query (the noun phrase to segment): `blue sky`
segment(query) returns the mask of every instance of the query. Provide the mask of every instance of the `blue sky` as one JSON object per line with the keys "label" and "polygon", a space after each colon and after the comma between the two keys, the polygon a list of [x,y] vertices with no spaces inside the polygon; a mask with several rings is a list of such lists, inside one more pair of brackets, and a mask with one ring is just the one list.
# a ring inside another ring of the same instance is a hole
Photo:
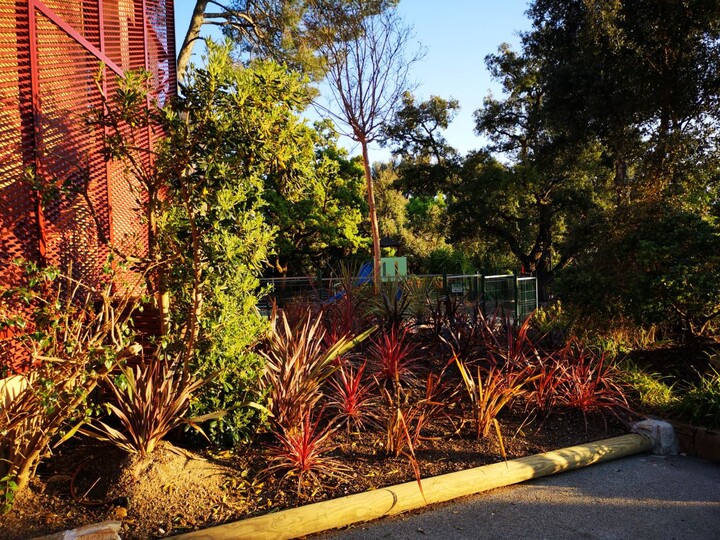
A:
{"label": "blue sky", "polygon": [[[496,95],[500,94],[500,86],[491,80],[484,63],[485,55],[496,51],[500,43],[507,42],[516,47],[519,42],[519,32],[530,29],[530,23],[525,14],[529,0],[400,0],[399,9],[405,21],[414,27],[417,41],[426,48],[426,57],[413,68],[412,77],[418,85],[414,95],[421,100],[436,95],[446,98],[452,97],[460,101],[461,110],[446,134],[449,143],[463,153],[481,147],[483,141],[473,133],[472,112],[482,105],[483,98],[491,91]],[[180,43],[188,26],[194,0],[175,0],[177,38]],[[386,150],[375,148],[371,156],[372,161],[387,159],[389,155]],[[354,153],[355,149],[348,142],[347,147]]]}

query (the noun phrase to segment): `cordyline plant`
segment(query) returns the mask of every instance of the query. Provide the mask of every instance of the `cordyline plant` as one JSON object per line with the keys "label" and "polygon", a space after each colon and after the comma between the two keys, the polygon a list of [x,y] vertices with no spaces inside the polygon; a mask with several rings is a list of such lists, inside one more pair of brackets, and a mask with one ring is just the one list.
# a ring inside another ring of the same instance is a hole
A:
{"label": "cordyline plant", "polygon": [[329,336],[332,340],[344,335],[358,333],[364,324],[362,313],[368,301],[369,286],[358,277],[358,268],[349,264],[342,264],[337,276],[338,282],[338,288],[332,301],[328,303],[324,311],[326,325]]}
{"label": "cordyline plant", "polygon": [[502,368],[492,365],[487,369],[475,365],[475,375],[461,358],[455,357],[455,361],[471,402],[472,417],[478,438],[487,437],[494,426],[498,438],[502,455],[506,458],[503,441],[497,417],[501,411],[513,401],[524,393],[524,385],[533,380],[530,366],[519,370]]}
{"label": "cordyline plant", "polygon": [[103,377],[126,357],[137,354],[141,347],[133,341],[128,322],[135,308],[132,286],[126,286],[123,296],[110,296],[113,286],[111,278],[102,289],[94,288],[50,268],[41,269],[30,263],[24,263],[27,271],[26,285],[3,292],[3,300],[21,298],[32,310],[33,315],[27,322],[5,317],[2,324],[19,325],[24,332],[20,338],[30,354],[33,367],[32,373],[14,376],[15,392],[5,394],[0,412],[0,489],[6,510],[15,492],[26,487],[40,460],[50,452],[51,443],[68,439],[85,420],[89,413],[87,398]]}
{"label": "cordyline plant", "polygon": [[607,411],[616,416],[622,411],[629,411],[629,405],[626,396],[626,388],[621,379],[617,370],[613,364],[607,361],[604,354],[597,355],[577,340],[571,340],[553,356],[554,360],[561,366],[561,382],[557,385],[555,402],[559,407],[578,410],[582,412],[587,429],[587,413],[592,412],[599,412],[603,415]]}
{"label": "cordyline plant", "polygon": [[186,418],[192,396],[212,379],[212,377],[183,379],[181,364],[178,360],[169,362],[158,358],[152,358],[138,366],[122,368],[122,378],[105,376],[116,402],[106,404],[108,411],[118,419],[123,429],[119,431],[97,418],[80,430],[84,434],[100,440],[108,442],[130,453],[138,453],[143,457],[153,452],[159,442],[172,430],[183,425],[189,425],[204,436],[206,435],[198,423],[223,416],[223,411],[192,418]]}
{"label": "cordyline plant", "polygon": [[370,382],[364,382],[363,377],[368,362],[364,362],[356,369],[347,362],[342,362],[333,376],[329,381],[330,390],[327,403],[328,410],[334,411],[335,418],[340,427],[345,426],[348,436],[351,430],[360,431],[364,429],[367,424],[377,424],[378,419],[377,410],[377,396],[373,393],[374,385]]}
{"label": "cordyline plant", "polygon": [[375,318],[380,326],[388,330],[393,330],[398,333],[404,325],[411,308],[411,297],[405,286],[405,280],[397,278],[381,282],[378,288],[377,294],[371,297],[368,307],[368,314]]}
{"label": "cordyline plant", "polygon": [[261,473],[266,474],[283,472],[283,480],[289,480],[294,476],[297,481],[297,493],[299,497],[305,494],[308,488],[323,488],[323,478],[332,478],[341,479],[347,477],[350,469],[337,460],[328,455],[336,446],[332,443],[331,438],[337,428],[332,425],[321,426],[322,413],[317,414],[316,420],[312,420],[312,412],[308,410],[303,414],[302,421],[293,429],[278,435],[278,442],[267,451],[268,465]]}
{"label": "cordyline plant", "polygon": [[[514,324],[507,318],[500,319],[496,314],[488,319],[482,318],[482,323],[485,327],[487,353],[494,362],[515,366],[519,368],[538,363],[544,355],[537,344],[542,338],[531,335],[532,325],[532,318],[525,319],[519,326]],[[494,331],[499,327],[501,332]]]}
{"label": "cordyline plant", "polygon": [[384,386],[391,385],[395,387],[416,385],[418,381],[416,366],[418,358],[415,353],[415,345],[409,340],[407,328],[400,329],[390,325],[390,328],[381,332],[377,338],[373,339],[370,347],[369,354],[375,377],[379,384]]}
{"label": "cordyline plant", "polygon": [[319,402],[323,395],[322,386],[338,367],[338,363],[334,361],[364,340],[374,331],[374,327],[353,338],[346,336],[340,338],[331,346],[326,348],[323,343],[324,331],[321,327],[322,320],[319,316],[313,323],[309,316],[296,328],[291,327],[284,313],[280,317],[275,309],[271,316],[271,321],[263,355],[266,359],[266,364],[261,381],[267,392],[268,408],[272,415],[273,422],[285,432],[302,423],[305,413],[309,411]]}
{"label": "cordyline plant", "polygon": [[529,388],[527,396],[526,406],[531,416],[539,415],[543,420],[556,410],[562,386],[565,384],[567,373],[567,367],[555,359],[553,355],[545,358],[534,366],[533,371],[535,376]]}

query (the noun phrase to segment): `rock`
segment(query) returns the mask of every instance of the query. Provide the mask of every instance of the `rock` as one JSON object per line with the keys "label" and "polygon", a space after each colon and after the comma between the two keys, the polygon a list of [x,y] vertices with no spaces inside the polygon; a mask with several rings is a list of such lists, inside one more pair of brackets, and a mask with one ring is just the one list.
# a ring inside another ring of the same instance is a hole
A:
{"label": "rock", "polygon": [[75,529],[37,538],[34,540],[120,540],[119,531],[121,523],[113,521],[107,521],[99,523],[85,526]]}
{"label": "rock", "polygon": [[631,431],[634,433],[645,435],[653,441],[652,453],[655,455],[678,455],[678,443],[676,435],[672,425],[665,421],[649,419],[634,424]]}

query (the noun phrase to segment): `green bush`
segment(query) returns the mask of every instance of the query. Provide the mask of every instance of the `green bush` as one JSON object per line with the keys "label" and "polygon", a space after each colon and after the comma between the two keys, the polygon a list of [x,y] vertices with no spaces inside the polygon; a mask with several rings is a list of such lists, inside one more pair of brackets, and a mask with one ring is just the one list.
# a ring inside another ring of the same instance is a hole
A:
{"label": "green bush", "polygon": [[[170,352],[192,339],[195,343],[190,365],[200,378],[217,373],[211,383],[202,389],[191,409],[193,415],[201,416],[220,409],[226,412],[224,419],[209,426],[210,437],[218,444],[235,444],[247,437],[259,409],[247,406],[260,402],[259,378],[263,370],[263,360],[250,350],[268,326],[256,308],[260,274],[271,250],[276,231],[268,224],[267,205],[263,197],[266,179],[286,167],[292,158],[277,152],[278,140],[293,136],[293,130],[299,129],[295,111],[305,98],[306,89],[299,77],[272,63],[260,63],[247,67],[236,66],[230,58],[230,47],[209,44],[206,66],[190,70],[182,96],[165,117],[169,137],[160,163],[171,179],[170,195],[174,204],[163,220],[162,238],[166,252],[176,254],[167,283],[172,299],[172,317],[167,347]],[[189,318],[196,316],[194,329]]]}
{"label": "green bush", "polygon": [[670,413],[679,401],[674,391],[674,384],[667,384],[658,373],[650,373],[642,369],[628,359],[621,363],[620,370],[621,378],[633,389],[637,396],[639,403],[643,410],[659,413]]}
{"label": "green bush", "polygon": [[711,372],[704,375],[699,382],[692,386],[682,398],[676,410],[682,418],[696,425],[711,428],[720,428],[720,373],[713,369]]}
{"label": "green bush", "polygon": [[710,332],[720,309],[720,229],[712,219],[681,208],[665,205],[649,204],[645,206],[638,205],[631,215],[616,216],[612,231],[604,238],[599,239],[596,248],[578,258],[575,264],[556,277],[553,291],[567,303],[582,307],[586,313],[593,313],[610,318],[629,318],[637,325],[645,327],[661,324],[667,328],[698,335]]}

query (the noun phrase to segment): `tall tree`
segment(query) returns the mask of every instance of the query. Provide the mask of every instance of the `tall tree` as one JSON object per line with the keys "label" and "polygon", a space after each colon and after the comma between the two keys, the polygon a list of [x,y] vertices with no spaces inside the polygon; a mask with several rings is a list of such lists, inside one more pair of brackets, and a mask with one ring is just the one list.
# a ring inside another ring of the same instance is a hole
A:
{"label": "tall tree", "polygon": [[382,126],[389,121],[410,85],[409,74],[412,65],[421,58],[421,52],[417,50],[407,54],[413,35],[411,28],[405,25],[393,6],[378,14],[364,17],[368,5],[365,0],[354,0],[351,4],[344,25],[337,28],[327,24],[321,26],[327,29],[327,34],[321,36],[318,51],[327,64],[327,85],[332,105],[318,104],[319,108],[345,126],[342,132],[360,145],[362,153],[373,247],[373,274],[376,289],[380,282],[380,247],[373,181],[368,148],[370,144],[382,136]]}
{"label": "tall tree", "polygon": [[433,252],[440,250],[449,251],[453,250],[445,241],[448,218],[444,196],[408,196],[403,190],[403,184],[398,174],[398,164],[392,163],[374,163],[373,168],[373,177],[376,184],[377,208],[380,234],[399,240],[401,248],[414,272],[419,273],[428,272],[428,263]]}
{"label": "tall tree", "polygon": [[289,140],[276,142],[279,152],[285,153],[289,158],[283,167],[266,176],[264,197],[267,202],[266,213],[268,221],[278,229],[273,269],[282,275],[310,275],[327,266],[331,261],[349,257],[361,250],[366,252],[370,240],[361,230],[367,214],[364,198],[363,170],[358,158],[349,158],[346,151],[336,145],[337,134],[319,125],[314,129],[302,124],[295,127]]}
{"label": "tall tree", "polygon": [[720,87],[720,2],[700,0],[677,1],[671,0],[536,0],[529,11],[534,29],[522,37],[525,51],[542,64],[539,84],[545,96],[549,122],[573,140],[600,139],[605,146],[607,159],[614,165],[618,204],[632,204],[634,200],[673,194],[690,187],[693,178],[716,158]]}
{"label": "tall tree", "polygon": [[363,17],[380,12],[398,0],[365,0],[361,11],[356,11],[352,6],[355,0],[196,0],[190,23],[178,55],[177,70],[179,80],[183,77],[196,42],[201,39],[200,35],[203,25],[217,26],[238,45],[238,49],[250,57],[271,59],[294,70],[300,71],[315,79],[321,78],[324,73],[323,59],[315,54],[318,46],[318,37],[332,33],[333,29],[347,24],[354,17]]}
{"label": "tall tree", "polygon": [[535,272],[540,283],[541,295],[548,293],[546,287],[554,271],[565,267],[576,254],[601,202],[608,173],[598,162],[598,146],[585,142],[581,144],[570,143],[547,121],[545,93],[539,83],[542,64],[530,55],[516,53],[503,44],[496,54],[487,56],[486,62],[492,75],[502,83],[504,95],[500,100],[488,95],[482,107],[475,112],[476,132],[489,138],[488,151],[503,158],[503,163],[483,152],[468,156],[463,166],[452,212],[455,233],[461,235],[479,229],[503,242],[517,258],[527,272]]}
{"label": "tall tree", "polygon": [[714,280],[711,261],[717,235],[714,205],[717,201],[720,100],[720,2],[696,0],[535,0],[529,11],[534,28],[523,36],[523,54],[538,64],[536,84],[543,97],[542,113],[545,128],[568,149],[592,145],[598,149],[597,163],[609,169],[612,180],[600,231],[587,239],[570,275],[564,277],[564,290],[586,307],[589,298],[647,323],[680,318],[690,327],[701,328],[716,315],[715,305],[691,306],[678,290],[692,290],[696,301],[703,297],[697,284],[704,283],[705,292],[715,290],[706,284]]}
{"label": "tall tree", "polygon": [[415,98],[409,91],[402,96],[402,106],[396,112],[392,120],[383,127],[384,143],[391,146],[393,155],[400,159],[399,174],[406,192],[415,196],[433,196],[445,189],[449,176],[454,173],[460,160],[457,151],[448,144],[443,134],[453,120],[461,106],[456,99],[445,99],[438,96],[432,96],[426,101],[417,103]]}

